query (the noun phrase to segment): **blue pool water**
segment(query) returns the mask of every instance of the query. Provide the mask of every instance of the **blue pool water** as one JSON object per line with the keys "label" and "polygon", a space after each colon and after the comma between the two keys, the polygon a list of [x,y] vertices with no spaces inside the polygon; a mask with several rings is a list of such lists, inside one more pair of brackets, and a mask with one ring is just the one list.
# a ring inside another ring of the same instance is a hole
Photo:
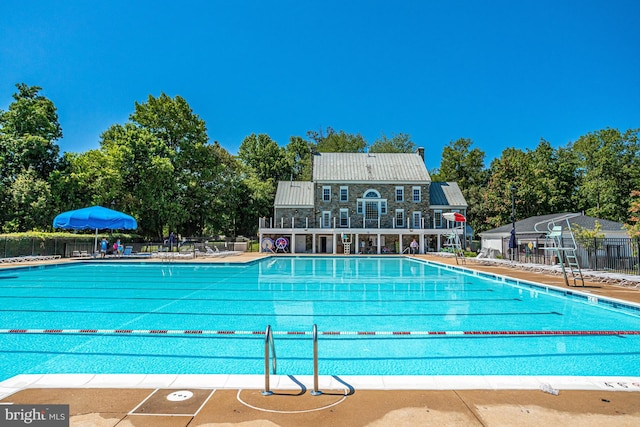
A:
{"label": "blue pool water", "polygon": [[[60,329],[245,331],[237,335],[193,334],[186,336],[62,333],[0,333],[0,381],[21,373],[84,373],[259,374],[264,372],[264,336],[247,332],[264,330],[268,324],[274,329],[279,374],[312,374],[312,341],[310,335],[281,335],[287,332],[310,332],[316,323],[319,333],[319,371],[325,375],[501,375],[640,376],[640,336],[623,334],[603,336],[583,335],[559,336],[365,335],[354,332],[497,331],[547,331],[640,330],[640,309],[630,304],[617,304],[557,291],[512,280],[460,272],[448,267],[400,257],[276,257],[248,264],[128,263],[95,262],[51,267],[24,268],[0,271],[0,330]],[[327,331],[355,334],[326,335]]]}

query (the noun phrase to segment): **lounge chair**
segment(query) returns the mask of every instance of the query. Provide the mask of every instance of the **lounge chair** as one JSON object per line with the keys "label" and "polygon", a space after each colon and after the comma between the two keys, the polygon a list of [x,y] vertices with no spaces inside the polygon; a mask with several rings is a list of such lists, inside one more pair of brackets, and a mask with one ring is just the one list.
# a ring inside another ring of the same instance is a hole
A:
{"label": "lounge chair", "polygon": [[205,245],[206,253],[207,255],[214,256],[219,256],[220,254],[220,252],[218,248],[216,247],[213,249],[208,246]]}

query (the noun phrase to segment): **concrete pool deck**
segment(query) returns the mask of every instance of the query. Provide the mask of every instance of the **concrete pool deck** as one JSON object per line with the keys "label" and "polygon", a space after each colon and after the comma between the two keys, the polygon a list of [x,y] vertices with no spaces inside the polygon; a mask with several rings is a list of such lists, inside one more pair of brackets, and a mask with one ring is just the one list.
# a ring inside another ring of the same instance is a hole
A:
{"label": "concrete pool deck", "polygon": [[[69,375],[25,376],[19,375],[0,384],[0,404],[70,404],[71,425],[86,426],[217,426],[230,425],[253,426],[297,426],[302,424],[340,426],[396,426],[419,425],[454,426],[535,426],[542,425],[565,426],[640,425],[640,378],[502,377],[336,377],[322,376],[319,383],[320,396],[311,396],[312,380],[306,377],[275,376],[270,380],[274,395],[263,397],[264,376],[229,376]],[[486,265],[469,260],[463,267],[565,288],[562,276],[518,270],[506,265]],[[585,287],[571,288],[593,294],[640,303],[640,290],[586,280]],[[180,262],[246,262],[264,255],[249,253],[225,257],[207,257]],[[418,258],[454,265],[456,260],[420,254]],[[540,390],[545,384],[558,391],[557,395]],[[177,401],[166,398],[177,395],[192,397]],[[16,267],[27,263],[0,265],[4,267]],[[167,259],[152,259],[161,262]]]}

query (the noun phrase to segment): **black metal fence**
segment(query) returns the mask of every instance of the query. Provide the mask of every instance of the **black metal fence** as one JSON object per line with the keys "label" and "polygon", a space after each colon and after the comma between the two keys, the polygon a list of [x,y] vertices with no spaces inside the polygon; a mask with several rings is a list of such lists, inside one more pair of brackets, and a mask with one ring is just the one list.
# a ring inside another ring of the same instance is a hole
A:
{"label": "black metal fence", "polygon": [[[73,256],[74,253],[83,253],[93,254],[96,248],[96,241],[94,236],[86,236],[75,238],[16,237],[3,235],[0,239],[0,258],[10,258],[26,256],[45,256],[58,255],[64,258]],[[175,251],[184,250],[205,244],[212,249],[217,249],[221,251],[251,251],[251,242],[235,242],[215,241],[204,238],[190,238],[172,245],[171,249]],[[121,245],[133,246],[133,252],[151,252],[161,250],[167,251],[169,247],[168,242],[131,242],[121,238]],[[116,240],[110,240],[110,246]],[[102,237],[97,242],[98,246]]]}
{"label": "black metal fence", "polygon": [[71,256],[74,251],[92,253],[94,248],[95,242],[94,238],[60,238],[52,239],[32,237],[24,237],[18,238],[5,236],[0,238],[0,257],[7,258],[26,256],[42,256],[59,255],[65,257]]}
{"label": "black metal fence", "polygon": [[[627,274],[640,275],[640,238],[594,238],[590,239],[577,241],[576,255],[581,268],[602,271],[609,271]],[[528,263],[545,264],[552,265],[558,262],[556,250],[545,250],[545,238],[527,239],[518,239],[518,248],[511,253],[508,248],[509,238],[504,238],[503,243],[505,258],[509,258],[513,255],[516,261]],[[563,243],[568,247],[570,242],[565,238]]]}

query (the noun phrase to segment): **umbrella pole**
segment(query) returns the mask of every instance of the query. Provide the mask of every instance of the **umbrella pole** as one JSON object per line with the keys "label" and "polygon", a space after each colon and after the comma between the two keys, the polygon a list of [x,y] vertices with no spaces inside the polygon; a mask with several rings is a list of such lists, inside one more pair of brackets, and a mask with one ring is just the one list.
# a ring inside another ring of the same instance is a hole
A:
{"label": "umbrella pole", "polygon": [[95,238],[94,247],[94,255],[97,251],[97,245],[98,233],[98,229],[96,228]]}

